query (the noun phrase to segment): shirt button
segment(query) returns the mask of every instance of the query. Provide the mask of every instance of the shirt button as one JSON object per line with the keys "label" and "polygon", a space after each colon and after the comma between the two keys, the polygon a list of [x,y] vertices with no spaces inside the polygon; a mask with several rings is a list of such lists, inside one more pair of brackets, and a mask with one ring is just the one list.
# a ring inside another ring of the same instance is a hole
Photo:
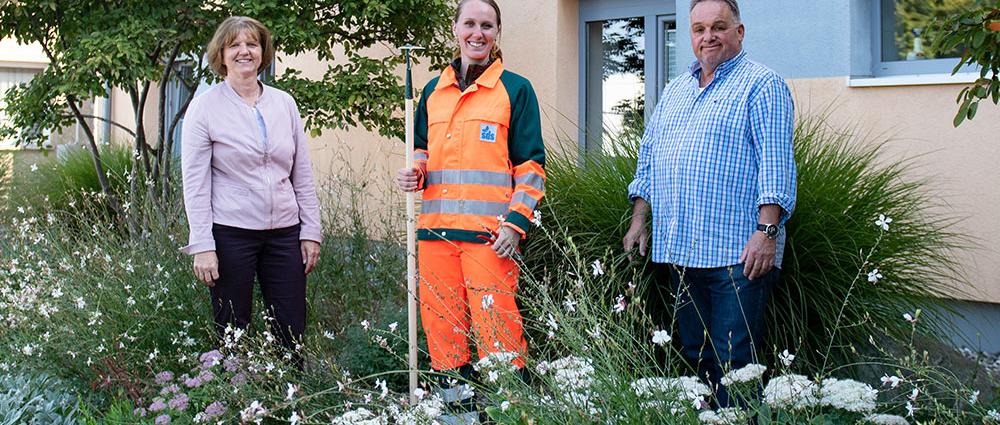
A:
{"label": "shirt button", "polygon": [[449,192],[448,191],[447,189],[443,189],[442,192],[443,193],[445,194]]}
{"label": "shirt button", "polygon": [[446,136],[447,139],[450,139],[451,137],[451,133],[447,133]]}
{"label": "shirt button", "polygon": [[447,235],[446,231],[442,231],[441,234],[442,238],[443,237]]}

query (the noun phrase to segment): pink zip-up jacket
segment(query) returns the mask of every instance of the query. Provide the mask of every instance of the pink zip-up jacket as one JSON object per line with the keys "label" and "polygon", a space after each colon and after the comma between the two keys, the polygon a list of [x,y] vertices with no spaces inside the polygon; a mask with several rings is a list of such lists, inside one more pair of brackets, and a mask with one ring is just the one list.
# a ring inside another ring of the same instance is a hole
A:
{"label": "pink zip-up jacket", "polygon": [[[294,99],[285,92],[265,85],[255,109],[244,102],[229,84],[223,81],[192,100],[185,117],[182,132],[182,172],[185,207],[189,223],[189,244],[180,250],[189,255],[216,250],[212,229],[213,223],[253,230],[278,229],[301,223],[300,240],[322,241],[319,206],[301,119]],[[265,140],[258,124],[257,110],[264,120],[266,131]]]}

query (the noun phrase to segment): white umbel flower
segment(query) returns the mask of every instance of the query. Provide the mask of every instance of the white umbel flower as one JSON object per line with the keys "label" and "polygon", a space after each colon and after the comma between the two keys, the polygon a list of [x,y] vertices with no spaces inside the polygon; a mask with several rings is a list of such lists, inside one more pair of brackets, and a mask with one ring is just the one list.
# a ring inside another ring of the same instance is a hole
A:
{"label": "white umbel flower", "polygon": [[870,414],[864,418],[864,421],[879,425],[909,425],[909,423],[906,419],[902,417],[897,415],[885,414]]}
{"label": "white umbel flower", "polygon": [[796,410],[814,406],[819,402],[819,388],[816,383],[802,375],[790,374],[772,378],[764,389],[764,399],[767,404],[776,408],[784,408]]}
{"label": "white umbel flower", "polygon": [[385,417],[381,416],[377,416],[369,410],[363,408],[359,408],[344,413],[344,414],[332,420],[331,425],[385,425],[387,422]]}
{"label": "white umbel flower", "polygon": [[723,408],[716,411],[707,410],[700,413],[698,417],[702,424],[719,425],[733,425],[746,423],[746,413],[738,408]]}
{"label": "white umbel flower", "polygon": [[553,374],[553,378],[558,385],[563,388],[568,390],[572,390],[589,388],[594,381],[593,376],[595,370],[590,359],[572,356],[568,356],[549,363],[548,368]]}
{"label": "white umbel flower", "polygon": [[767,367],[759,364],[750,364],[738,369],[732,370],[724,375],[721,381],[724,386],[729,386],[735,383],[742,383],[760,380]]}
{"label": "white umbel flower", "polygon": [[875,410],[878,391],[867,384],[849,379],[843,379],[829,378],[822,381],[821,389],[821,404],[823,405],[858,413],[867,413]]}

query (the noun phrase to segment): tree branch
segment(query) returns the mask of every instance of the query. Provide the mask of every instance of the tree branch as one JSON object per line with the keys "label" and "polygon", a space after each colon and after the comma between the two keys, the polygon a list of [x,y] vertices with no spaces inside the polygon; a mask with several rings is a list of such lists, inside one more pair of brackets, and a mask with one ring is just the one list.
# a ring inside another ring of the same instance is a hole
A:
{"label": "tree branch", "polygon": [[[78,116],[85,118],[88,118],[106,122],[126,132],[130,136],[135,137],[135,132],[131,129],[115,121],[99,116],[87,114],[82,114]],[[75,119],[78,115],[73,114],[64,114],[60,117],[67,118],[74,117]]]}

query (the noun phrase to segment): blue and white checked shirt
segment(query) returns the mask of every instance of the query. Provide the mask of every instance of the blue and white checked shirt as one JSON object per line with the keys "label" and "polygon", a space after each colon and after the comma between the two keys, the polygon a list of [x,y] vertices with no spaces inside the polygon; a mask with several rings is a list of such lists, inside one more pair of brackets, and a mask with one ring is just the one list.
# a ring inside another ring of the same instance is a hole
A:
{"label": "blue and white checked shirt", "polygon": [[696,61],[690,68],[690,73],[677,77],[666,86],[642,137],[635,179],[629,186],[630,199],[642,198],[650,204],[652,211],[652,261],[688,267],[711,268],[738,264],[741,251],[755,231],[761,204],[778,204],[782,209],[775,264],[780,267],[784,249],[785,232],[783,225],[794,210],[796,195],[796,172],[793,149],[793,102],[785,81],[772,70],[748,59],[745,50],[738,55],[717,67],[712,81],[702,92],[699,88],[700,64]]}

